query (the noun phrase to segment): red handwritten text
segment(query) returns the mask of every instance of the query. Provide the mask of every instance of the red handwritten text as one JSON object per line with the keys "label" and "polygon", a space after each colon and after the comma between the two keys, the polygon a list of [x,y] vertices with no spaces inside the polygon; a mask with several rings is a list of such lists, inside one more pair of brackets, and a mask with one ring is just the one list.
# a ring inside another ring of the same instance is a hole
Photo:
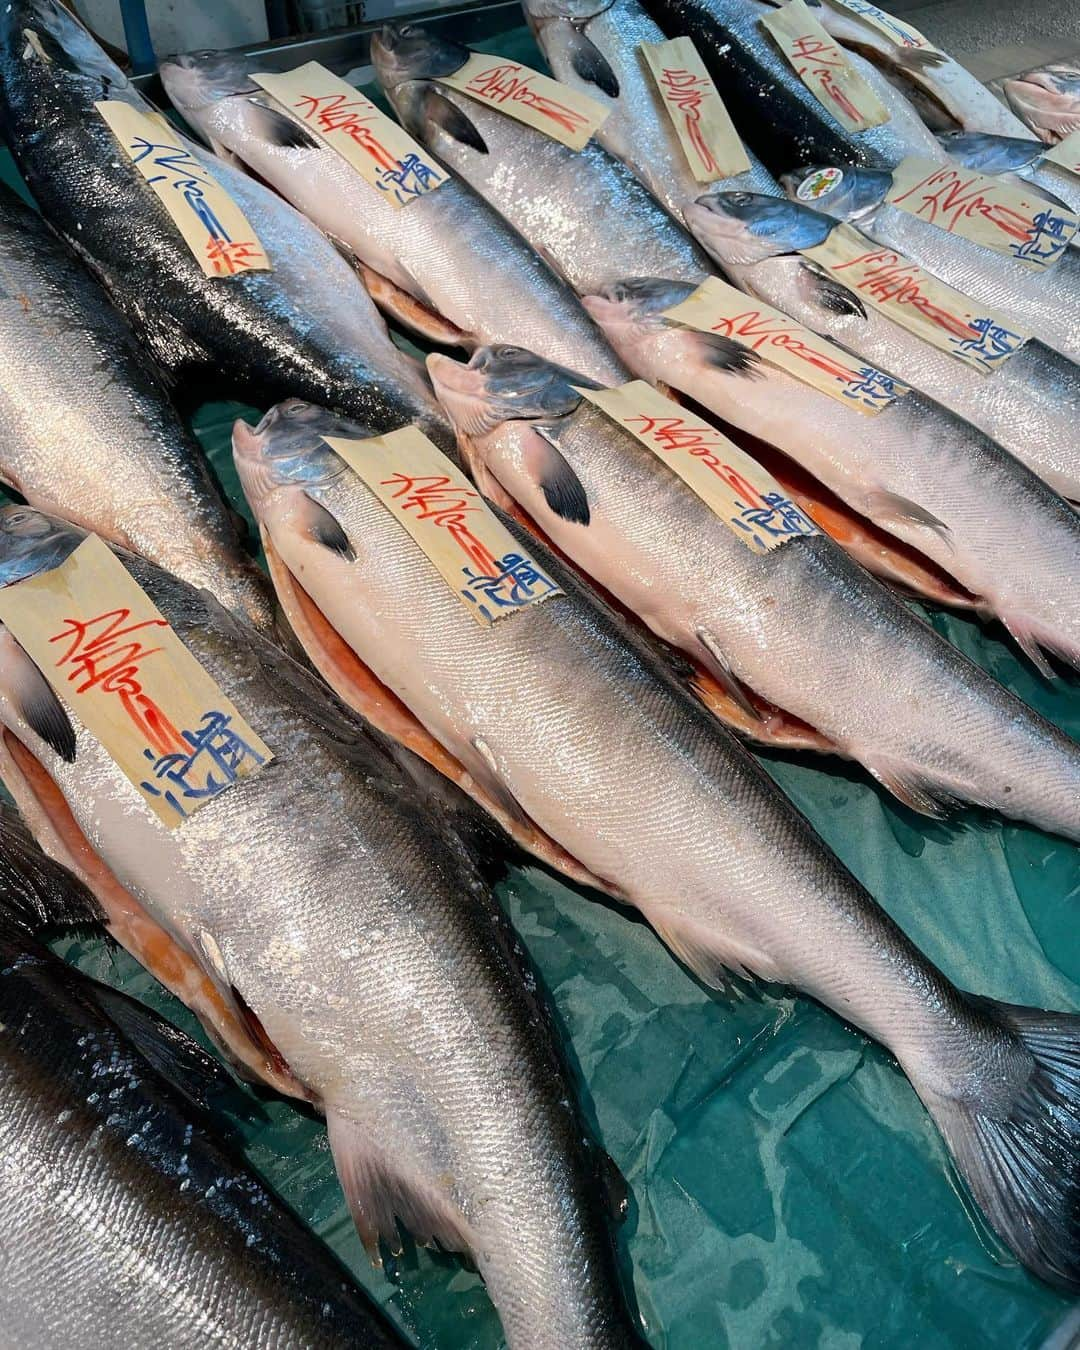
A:
{"label": "red handwritten text", "polygon": [[476,98],[498,104],[513,102],[528,106],[570,132],[575,132],[587,125],[588,119],[582,114],[535,89],[531,84],[536,73],[511,61],[478,73],[468,82],[467,92]]}
{"label": "red handwritten text", "polygon": [[498,560],[468,526],[466,518],[469,514],[483,514],[480,493],[456,486],[447,475],[410,475],[399,471],[381,482],[381,486],[395,488],[391,496],[401,503],[402,512],[412,511],[418,519],[429,521],[437,528],[443,528],[474,564],[487,574],[496,574],[499,570]]}
{"label": "red handwritten text", "polygon": [[689,70],[664,68],[661,74],[660,85],[665,101],[683,115],[686,131],[705,171],[709,173],[720,173],[720,168],[704,138],[701,125],[701,108],[708,97],[715,97],[715,90],[709,80]]}

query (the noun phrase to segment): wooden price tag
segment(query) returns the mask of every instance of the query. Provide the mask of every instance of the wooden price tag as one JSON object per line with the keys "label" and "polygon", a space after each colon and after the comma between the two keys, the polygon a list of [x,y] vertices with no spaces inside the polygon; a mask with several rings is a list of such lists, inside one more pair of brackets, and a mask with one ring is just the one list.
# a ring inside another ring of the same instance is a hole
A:
{"label": "wooden price tag", "polygon": [[1076,130],[1067,136],[1055,145],[1046,149],[1041,158],[1064,168],[1074,174],[1080,175],[1080,130]]}
{"label": "wooden price tag", "polygon": [[581,150],[607,117],[610,109],[574,89],[519,63],[488,54],[473,52],[465,64],[456,72],[438,77],[439,82],[456,89],[477,101],[487,104],[575,150]]}
{"label": "wooden price tag", "polygon": [[933,51],[937,50],[922,33],[897,17],[887,13],[867,0],[828,0],[837,8],[857,16],[871,27],[901,47],[926,51]]}
{"label": "wooden price tag", "polygon": [[848,130],[856,132],[890,121],[890,115],[871,88],[850,63],[842,48],[834,41],[801,0],[789,0],[781,8],[763,17],[760,22],[770,33],[802,81],[824,107]]}
{"label": "wooden price tag", "polygon": [[719,333],[758,353],[762,359],[861,413],[875,415],[910,389],[772,307],[742,292],[713,276],[682,302],[666,311],[664,317],[704,332]]}
{"label": "wooden price tag", "polygon": [[326,444],[349,465],[413,539],[441,575],[450,590],[482,626],[488,626],[524,608],[563,593],[523,549],[521,543],[502,525],[469,481],[418,428],[409,426],[388,434],[364,439],[324,438]]}
{"label": "wooden price tag", "polygon": [[886,201],[900,209],[942,229],[999,252],[1032,269],[1043,270],[1053,265],[1066,250],[1080,223],[1076,215],[1034,194],[1030,196],[1009,184],[953,163],[945,164],[917,157],[906,157],[894,171]]}
{"label": "wooden price tag", "polygon": [[447,171],[398,124],[347,82],[314,61],[285,74],[255,73],[250,78],[323,142],[347,160],[367,182],[385,194],[387,202],[399,209],[450,180]]}
{"label": "wooden price tag", "polygon": [[672,469],[752,552],[765,553],[797,537],[819,534],[817,527],[803,514],[772,476],[719,431],[662,395],[645,381],[634,381],[618,388],[598,389],[575,386],[575,390],[630,433]]}
{"label": "wooden price tag", "polygon": [[105,749],[159,819],[172,829],[216,796],[269,761],[273,755],[193,655],[116,556],[97,536],[90,535],[57,567],[0,589],[0,618],[67,706]]}
{"label": "wooden price tag", "polygon": [[690,38],[680,37],[661,43],[641,43],[640,50],[654,79],[663,105],[677,135],[695,180],[702,183],[717,181],[750,171],[750,160],[716,88]]}
{"label": "wooden price tag", "polygon": [[998,368],[1032,336],[1011,318],[954,289],[892,249],[880,245],[845,223],[836,224],[823,244],[802,250],[803,255],[820,265],[868,303],[923,340],[986,374]]}
{"label": "wooden price tag", "polygon": [[110,128],[118,142],[165,207],[206,276],[225,277],[253,270],[271,270],[271,264],[249,220],[204,164],[184,147],[182,136],[159,115],[145,113],[123,101],[108,100],[95,103],[96,110]]}

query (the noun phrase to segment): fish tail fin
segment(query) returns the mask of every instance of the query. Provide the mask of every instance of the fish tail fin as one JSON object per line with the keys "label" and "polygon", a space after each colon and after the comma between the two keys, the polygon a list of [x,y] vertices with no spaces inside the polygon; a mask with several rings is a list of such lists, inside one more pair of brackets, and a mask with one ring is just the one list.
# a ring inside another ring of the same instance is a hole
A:
{"label": "fish tail fin", "polygon": [[963,1176],[990,1225],[1027,1268],[1050,1283],[1075,1291],[1080,1288],[1080,1015],[1034,1009],[985,999],[971,998],[987,1069],[976,1086],[970,1073],[956,1092],[924,1091],[921,1095],[936,1121]]}

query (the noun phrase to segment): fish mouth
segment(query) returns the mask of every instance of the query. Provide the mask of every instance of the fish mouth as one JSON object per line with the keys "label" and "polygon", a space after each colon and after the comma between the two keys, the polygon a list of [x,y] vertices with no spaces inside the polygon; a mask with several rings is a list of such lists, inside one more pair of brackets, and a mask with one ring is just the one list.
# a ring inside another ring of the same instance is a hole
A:
{"label": "fish mouth", "polygon": [[481,436],[495,424],[487,394],[487,385],[484,372],[468,364],[459,362],[444,354],[430,353],[426,359],[426,365],[436,396],[446,411],[459,438]]}

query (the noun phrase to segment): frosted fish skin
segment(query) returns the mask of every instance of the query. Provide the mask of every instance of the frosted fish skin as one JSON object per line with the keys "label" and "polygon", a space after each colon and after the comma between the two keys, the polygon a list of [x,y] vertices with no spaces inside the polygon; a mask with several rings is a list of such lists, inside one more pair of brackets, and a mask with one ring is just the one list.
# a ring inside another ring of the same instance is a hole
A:
{"label": "frosted fish skin", "polygon": [[[884,200],[892,184],[889,174],[842,167],[842,178],[813,198],[813,208],[838,219],[844,219],[882,244],[895,249],[955,288],[1013,316],[1043,343],[1074,363],[1080,361],[1080,278],[1077,249],[1071,248],[1046,273],[1025,267],[1008,257],[921,220]],[[814,169],[807,167],[782,178],[790,196]]]}
{"label": "frosted fish skin", "polygon": [[[987,604],[1044,674],[1052,674],[1039,649],[1051,650],[1073,665],[1080,663],[1080,605],[1074,581],[1080,560],[1080,515],[1029,468],[980,431],[916,391],[899,399],[886,412],[901,434],[886,442],[829,446],[823,453],[803,444],[804,465],[854,507],[931,558]],[[827,218],[794,203],[748,194],[712,194],[690,209],[696,226],[736,284],[812,329],[825,334],[905,382],[931,390],[921,371],[927,344],[862,303],[838,283],[811,270],[794,250],[829,229]],[[1016,551],[1017,534],[1024,540],[1023,551]]]}
{"label": "frosted fish skin", "polygon": [[[92,106],[103,97],[125,101],[145,112],[151,108],[81,26],[56,0],[14,0],[0,12],[0,128],[43,214],[91,268],[159,365],[201,402],[212,389],[257,402],[300,390],[387,426],[416,419],[447,445],[448,434],[420,368],[391,342],[386,327],[352,268],[316,227],[264,186],[181,137],[183,146],[225,187],[247,217],[273,264],[273,271],[247,272],[226,278],[206,277],[163,206]],[[26,28],[36,32],[51,60],[27,56]]]}
{"label": "frosted fish skin", "polygon": [[[654,80],[640,52],[640,43],[656,44],[665,41],[665,35],[635,0],[524,0],[525,13],[555,77],[596,101],[608,112],[594,136],[597,142],[633,171],[675,219],[682,221],[684,209],[703,189],[695,178],[671,121],[661,104]],[[750,170],[723,180],[728,188],[778,193],[778,186],[761,163],[752,154]],[[539,349],[524,341],[521,345],[542,355]]]}
{"label": "frosted fish skin", "polygon": [[[169,831],[145,806],[101,746],[71,715],[69,743],[59,739],[28,692],[41,688],[35,668],[3,646],[3,776],[33,829],[51,850],[85,870],[92,855],[57,830],[60,817],[10,738],[16,736],[52,779],[88,842],[143,911],[168,931],[231,1005],[239,1006],[298,1086],[326,1114],[334,1159],[362,1238],[401,1249],[395,1219],[417,1239],[472,1251],[513,1348],[625,1350],[640,1343],[619,1289],[603,1211],[599,1161],[571,1104],[573,1094],[531,972],[457,827],[460,801],[454,793],[422,789],[384,745],[305,672],[201,594],[130,554],[121,559],[202,664],[271,747],[275,759]],[[6,583],[52,564],[80,542],[80,533],[34,512],[0,510],[0,579]],[[101,881],[94,887],[114,929],[119,918]]]}
{"label": "frosted fish skin", "polygon": [[271,627],[274,597],[266,580],[241,545],[235,525],[198,447],[172,406],[167,393],[122,319],[105,301],[94,280],[32,210],[4,188],[0,202],[0,477],[32,504],[64,516],[138,552],[197,586],[207,586],[221,601],[260,628]]}
{"label": "frosted fish skin", "polygon": [[774,175],[801,163],[822,158],[892,169],[905,155],[918,154],[941,159],[941,149],[909,103],[882,75],[855,53],[848,57],[890,113],[889,122],[853,134],[842,127],[805,86],[760,23],[776,8],[762,0],[646,0],[645,8],[665,33],[692,37],[743,139]]}
{"label": "frosted fish skin", "polygon": [[[340,634],[454,754],[483,773],[596,875],[611,880],[704,980],[718,984],[721,964],[796,985],[891,1047],[954,1147],[956,1158],[995,1226],[1033,1268],[1071,1284],[1080,1277],[1080,1254],[1070,1222],[1078,1181],[1073,1170],[1055,1170],[1080,1134],[1080,1112],[1072,1103],[1080,1086],[1079,1018],[1047,1013],[1048,1045],[1061,1066],[1043,1094],[1024,1011],[969,1001],[920,955],[741,747],[627,633],[626,628],[535,540],[503,521],[565,592],[482,628],[376,497],[325,445],[322,436],[347,434],[341,420],[291,400],[268,413],[256,429],[237,424],[233,448],[246,494],[277,552]],[[352,557],[318,542],[323,511],[338,523]],[[1010,1153],[1017,1128],[1031,1144],[1021,1168]]]}
{"label": "frosted fish skin", "polygon": [[446,41],[412,25],[386,26],[372,38],[371,56],[379,82],[405,127],[486,199],[579,294],[586,293],[626,272],[627,263],[656,275],[685,280],[698,280],[712,272],[707,256],[632,173],[593,140],[580,153],[438,82],[438,75],[453,73],[468,59],[468,49]]}
{"label": "frosted fish skin", "polygon": [[[428,358],[436,390],[468,446],[478,481],[511,496],[554,544],[665,640],[704,662],[721,680],[730,671],[756,692],[820,730],[914,806],[936,811],[935,799],[974,801],[1080,841],[1080,748],[970,662],[857,565],[829,537],[795,538],[764,554],[754,553],[662,460],[573,390],[578,379],[517,349],[480,349],[465,366],[439,355]],[[796,381],[756,379],[761,362],[728,343],[732,382],[756,403],[773,404],[796,422],[813,411],[798,399]],[[668,327],[672,345],[685,347],[681,376],[697,375],[691,387],[701,403],[711,374],[694,334]],[[657,354],[656,378],[684,388],[679,371]]]}
{"label": "frosted fish skin", "polygon": [[321,1243],[224,1141],[207,1106],[232,1086],[228,1074],[189,1039],[140,1004],[82,975],[52,954],[22,927],[26,919],[87,921],[94,903],[73,876],[43,857],[5,807],[0,832],[0,1206],[5,1262],[0,1305],[6,1343],[29,1350],[95,1350],[108,1343],[134,1350],[199,1350],[207,1345],[241,1345],[257,1350],[292,1344],[319,1350],[404,1350],[405,1343]]}
{"label": "frosted fish skin", "polygon": [[188,53],[161,64],[161,77],[174,105],[205,138],[233,154],[332,237],[346,245],[362,262],[455,325],[470,344],[518,340],[599,380],[620,381],[626,374],[572,293],[483,199],[456,177],[398,211],[348,163],[267,104],[249,75],[261,68],[258,60],[225,53]]}

